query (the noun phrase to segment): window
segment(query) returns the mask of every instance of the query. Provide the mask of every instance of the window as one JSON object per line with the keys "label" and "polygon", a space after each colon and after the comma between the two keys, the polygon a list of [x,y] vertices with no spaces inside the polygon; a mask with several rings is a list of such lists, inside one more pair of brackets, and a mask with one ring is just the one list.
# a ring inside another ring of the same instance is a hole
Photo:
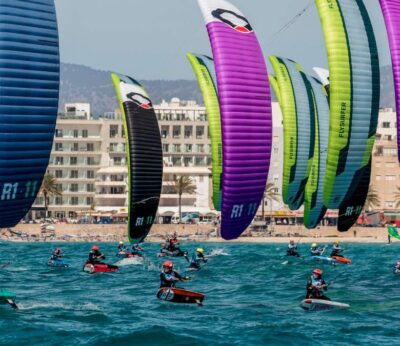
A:
{"label": "window", "polygon": [[193,134],[193,127],[191,126],[185,126],[184,131],[184,137],[185,139],[189,139],[192,138]]}
{"label": "window", "polygon": [[73,143],[71,149],[71,151],[76,151],[74,152],[79,151],[79,147],[78,143]]}
{"label": "window", "polygon": [[168,153],[169,151],[169,144],[163,144],[162,147],[162,149],[164,153]]}
{"label": "window", "polygon": [[278,154],[279,152],[279,147],[275,146],[274,145],[273,152],[274,154]]}
{"label": "window", "polygon": [[63,144],[61,143],[55,143],[55,151],[63,151]]}
{"label": "window", "polygon": [[89,157],[85,160],[87,161],[87,165],[94,165],[96,164],[95,159],[96,158],[90,157]]}
{"label": "window", "polygon": [[59,205],[57,206],[63,205],[63,198],[60,196],[56,196],[55,199],[55,205]]}
{"label": "window", "polygon": [[203,139],[205,134],[205,130],[204,126],[197,126],[196,129],[196,138],[199,139]]}
{"label": "window", "polygon": [[78,192],[78,184],[71,184],[70,187],[70,192]]}
{"label": "window", "polygon": [[390,122],[382,122],[382,128],[390,128]]}
{"label": "window", "polygon": [[88,136],[88,130],[82,130],[82,136],[83,138],[87,138]]}
{"label": "window", "polygon": [[111,187],[110,192],[112,194],[124,194],[124,188],[122,187]]}
{"label": "window", "polygon": [[122,158],[120,157],[115,157],[113,160],[114,167],[115,166],[121,166],[122,164]]}
{"label": "window", "polygon": [[389,208],[393,208],[395,207],[395,203],[392,201],[386,201],[385,204],[386,207]]}
{"label": "window", "polygon": [[86,197],[86,204],[92,206],[94,203],[94,198],[92,197]]}
{"label": "window", "polygon": [[60,129],[56,129],[55,136],[56,138],[60,138],[63,137],[63,131]]}
{"label": "window", "polygon": [[87,148],[86,148],[88,152],[93,152],[94,150],[94,144],[92,143],[87,143]]}
{"label": "window", "polygon": [[79,136],[79,131],[77,130],[73,130],[73,136],[74,138],[78,138]]}
{"label": "window", "polygon": [[165,138],[169,137],[169,126],[162,126],[161,129],[161,137],[165,139]]}
{"label": "window", "polygon": [[63,173],[62,170],[56,170],[55,173],[55,178],[62,178],[63,177]]}
{"label": "window", "polygon": [[198,144],[197,147],[197,153],[204,153],[204,145],[202,144]]}
{"label": "window", "polygon": [[121,137],[124,138],[125,138],[125,132],[123,124],[121,127]]}
{"label": "window", "polygon": [[122,175],[111,175],[110,178],[111,181],[114,182],[123,182],[124,180],[124,176]]}
{"label": "window", "polygon": [[86,173],[87,179],[94,179],[94,171],[87,171],[87,175]]}
{"label": "window", "polygon": [[181,127],[179,126],[173,126],[173,138],[180,138],[181,136]]}
{"label": "window", "polygon": [[79,200],[78,197],[71,197],[71,198],[70,202],[71,200],[71,205],[77,205],[79,204]]}
{"label": "window", "polygon": [[394,175],[386,175],[385,178],[386,181],[392,181],[396,180],[396,176]]}
{"label": "window", "polygon": [[181,151],[181,145],[179,144],[173,144],[173,152],[176,153],[180,153]]}
{"label": "window", "polygon": [[58,165],[63,165],[64,163],[64,158],[62,157],[56,157],[55,160],[55,164]]}
{"label": "window", "polygon": [[200,157],[196,157],[195,160],[195,166],[205,166],[205,162],[206,163],[204,159],[205,158]]}
{"label": "window", "polygon": [[94,186],[93,184],[87,184],[87,192],[94,192],[95,191]]}
{"label": "window", "polygon": [[376,181],[381,181],[381,176],[379,175],[376,176]]}
{"label": "window", "polygon": [[114,138],[117,137],[118,133],[118,125],[110,125],[110,132],[109,134],[110,138]]}
{"label": "window", "polygon": [[184,165],[185,167],[189,167],[193,166],[193,159],[190,157],[185,157],[184,160]]}
{"label": "window", "polygon": [[78,171],[76,170],[74,170],[70,172],[70,178],[73,179],[77,179],[78,177]]}
{"label": "window", "polygon": [[70,160],[70,165],[77,165],[77,160],[78,162],[77,157],[71,157]]}
{"label": "window", "polygon": [[185,153],[191,153],[192,151],[192,144],[185,144]]}
{"label": "window", "polygon": [[397,149],[395,148],[383,148],[383,155],[386,156],[397,156]]}

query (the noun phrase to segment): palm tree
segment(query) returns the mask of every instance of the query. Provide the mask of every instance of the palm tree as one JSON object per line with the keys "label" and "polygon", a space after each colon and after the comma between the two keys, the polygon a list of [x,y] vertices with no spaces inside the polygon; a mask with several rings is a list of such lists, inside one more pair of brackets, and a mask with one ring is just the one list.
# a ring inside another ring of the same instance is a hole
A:
{"label": "palm tree", "polygon": [[59,187],[57,183],[56,178],[52,175],[47,173],[44,177],[40,190],[40,193],[43,194],[44,198],[45,208],[45,216],[47,219],[48,215],[48,208],[50,196],[61,196],[62,192]]}
{"label": "palm tree", "polygon": [[[279,201],[279,195],[276,191],[276,187],[274,183],[267,183],[264,193],[263,197],[262,206],[262,218],[264,222],[265,220],[265,201],[266,199],[269,203],[271,208],[271,215],[272,213],[272,207],[273,201]],[[272,219],[272,214],[271,216],[271,221]]]}
{"label": "palm tree", "polygon": [[196,191],[196,186],[194,181],[191,177],[187,176],[175,176],[174,179],[174,184],[175,192],[178,194],[179,198],[178,202],[179,204],[179,222],[181,222],[182,214],[181,208],[182,204],[182,194],[194,194]]}
{"label": "palm tree", "polygon": [[365,201],[364,208],[366,210],[372,210],[373,208],[381,203],[378,193],[372,185],[370,185],[368,193]]}
{"label": "palm tree", "polygon": [[394,196],[396,203],[395,207],[398,208],[400,207],[400,187],[397,187],[397,191],[394,194]]}

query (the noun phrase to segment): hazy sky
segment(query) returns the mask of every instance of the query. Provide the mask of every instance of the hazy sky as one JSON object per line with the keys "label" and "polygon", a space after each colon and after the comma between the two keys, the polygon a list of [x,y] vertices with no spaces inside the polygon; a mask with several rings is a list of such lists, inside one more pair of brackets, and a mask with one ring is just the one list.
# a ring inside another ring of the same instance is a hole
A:
{"label": "hazy sky", "polygon": [[[138,79],[195,79],[184,54],[189,51],[210,54],[210,47],[203,19],[196,0],[56,0],[59,22],[61,45],[61,58],[63,62],[83,64],[95,68],[129,74]],[[318,15],[314,5],[287,30],[277,35],[279,30],[312,1],[308,0],[231,0],[248,18],[256,31],[266,57],[271,53],[296,60],[308,70],[313,66],[326,66],[326,53]],[[364,0],[374,23],[381,56],[381,65],[388,65],[390,61],[387,44],[387,38],[382,16],[377,0]]]}

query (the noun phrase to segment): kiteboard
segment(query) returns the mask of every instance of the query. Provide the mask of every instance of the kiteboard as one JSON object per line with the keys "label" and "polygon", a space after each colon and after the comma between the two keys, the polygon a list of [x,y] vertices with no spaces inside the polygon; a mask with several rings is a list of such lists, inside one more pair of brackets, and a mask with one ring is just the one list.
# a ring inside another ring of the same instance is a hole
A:
{"label": "kiteboard", "polygon": [[178,250],[174,251],[172,251],[164,250],[164,251],[157,254],[158,257],[186,257],[188,254],[188,252]]}
{"label": "kiteboard", "polygon": [[308,311],[324,311],[339,310],[343,310],[347,309],[351,306],[350,305],[338,302],[328,300],[314,299],[306,299],[301,302],[300,307]]}
{"label": "kiteboard", "polygon": [[13,293],[9,291],[2,289],[0,291],[0,304],[9,304],[12,308],[17,309],[18,309],[18,307],[16,303],[15,304],[16,295]]}
{"label": "kiteboard", "polygon": [[118,266],[108,264],[98,263],[93,264],[89,263],[88,263],[84,265],[83,271],[90,274],[99,273],[114,272],[118,270]]}
{"label": "kiteboard", "polygon": [[349,264],[353,262],[349,259],[344,257],[336,256],[331,256],[331,258],[335,259],[337,263],[345,264]]}
{"label": "kiteboard", "polygon": [[194,304],[202,305],[202,303],[205,297],[203,294],[186,290],[181,288],[175,288],[163,287],[158,290],[157,294],[157,298],[161,300],[173,303],[177,303]]}
{"label": "kiteboard", "polygon": [[333,258],[321,256],[310,256],[306,258],[308,259],[306,260],[312,261],[317,263],[328,264],[332,265],[336,264],[336,260]]}
{"label": "kiteboard", "polygon": [[47,264],[49,267],[60,268],[66,268],[70,266],[62,260],[52,260],[50,259]]}

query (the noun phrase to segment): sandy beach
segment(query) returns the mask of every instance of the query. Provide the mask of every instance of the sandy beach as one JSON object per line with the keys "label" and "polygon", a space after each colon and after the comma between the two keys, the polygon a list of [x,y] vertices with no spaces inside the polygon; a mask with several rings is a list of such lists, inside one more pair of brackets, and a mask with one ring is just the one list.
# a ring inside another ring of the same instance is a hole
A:
{"label": "sandy beach", "polygon": [[[116,242],[122,240],[127,242],[127,226],[115,224],[109,225],[85,224],[81,225],[75,224],[55,224],[50,227],[51,231],[44,231],[40,224],[20,224],[11,229],[2,229],[0,232],[0,239],[4,241],[28,241],[32,242],[43,241],[66,242]],[[266,232],[253,232],[247,231],[239,238],[229,242],[244,243],[287,243],[290,239],[294,239],[299,242],[304,243],[318,242],[319,243],[332,243],[335,239],[344,242],[371,243],[384,243],[388,242],[387,231],[385,227],[376,228],[362,227],[357,227],[353,228],[347,232],[338,232],[335,227],[323,227],[313,230],[308,230],[301,226],[275,226],[274,230]],[[180,241],[197,242],[225,242],[225,240],[217,236],[216,229],[211,225],[174,225],[154,225],[149,235],[146,239],[147,242],[163,242],[167,237],[175,232],[178,234]],[[392,238],[393,243],[398,241]]]}

